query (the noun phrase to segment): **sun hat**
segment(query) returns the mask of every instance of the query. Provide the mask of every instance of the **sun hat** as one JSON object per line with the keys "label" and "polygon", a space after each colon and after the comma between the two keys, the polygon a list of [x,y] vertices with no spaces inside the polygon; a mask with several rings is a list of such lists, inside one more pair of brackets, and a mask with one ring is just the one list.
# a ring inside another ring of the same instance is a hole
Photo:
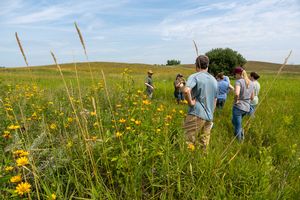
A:
{"label": "sun hat", "polygon": [[152,70],[148,70],[148,74],[153,74],[153,71]]}

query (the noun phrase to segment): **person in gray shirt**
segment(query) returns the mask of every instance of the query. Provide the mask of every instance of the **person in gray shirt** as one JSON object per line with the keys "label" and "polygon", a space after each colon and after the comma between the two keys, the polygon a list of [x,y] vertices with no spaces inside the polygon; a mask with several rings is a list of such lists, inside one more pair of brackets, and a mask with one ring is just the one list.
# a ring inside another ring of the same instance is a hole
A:
{"label": "person in gray shirt", "polygon": [[253,111],[252,106],[250,106],[250,102],[253,100],[254,96],[254,86],[253,82],[249,79],[245,70],[241,67],[236,67],[234,71],[236,80],[234,88],[235,95],[234,98],[234,103],[232,111],[232,123],[234,127],[234,129],[235,135],[240,142],[244,139],[244,132],[242,126],[242,118],[247,114],[251,114]]}
{"label": "person in gray shirt", "polygon": [[184,124],[184,128],[186,132],[186,140],[189,146],[191,145],[200,144],[201,148],[206,151],[209,143],[210,137],[210,133],[213,123],[213,115],[215,108],[218,89],[217,82],[213,76],[208,73],[209,58],[203,55],[199,55],[196,60],[196,73],[189,76],[185,87],[182,89],[189,106],[188,114],[185,120]]}

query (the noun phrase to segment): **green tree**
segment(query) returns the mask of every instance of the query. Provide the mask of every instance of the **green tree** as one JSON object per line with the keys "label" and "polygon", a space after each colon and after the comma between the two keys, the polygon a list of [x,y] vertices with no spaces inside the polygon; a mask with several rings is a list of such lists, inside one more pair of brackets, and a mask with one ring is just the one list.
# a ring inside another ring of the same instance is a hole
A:
{"label": "green tree", "polygon": [[229,48],[224,48],[226,49],[220,48],[215,48],[217,49],[213,49],[206,53],[206,56],[208,56],[210,60],[209,71],[211,73],[215,75],[220,72],[224,72],[226,74],[231,74],[236,66],[242,66],[247,62],[245,58],[239,53]]}
{"label": "green tree", "polygon": [[180,62],[182,61],[173,59],[171,60],[167,60],[167,64],[168,66],[171,65],[179,65],[182,63]]}

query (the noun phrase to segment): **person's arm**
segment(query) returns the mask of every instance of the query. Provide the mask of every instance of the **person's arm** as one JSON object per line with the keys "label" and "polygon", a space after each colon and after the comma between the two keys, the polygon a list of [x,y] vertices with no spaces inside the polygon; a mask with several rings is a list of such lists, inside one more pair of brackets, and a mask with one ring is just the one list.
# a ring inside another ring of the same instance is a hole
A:
{"label": "person's arm", "polygon": [[216,97],[214,100],[214,111],[216,109],[217,99]]}
{"label": "person's arm", "polygon": [[194,99],[192,99],[191,93],[191,89],[188,87],[184,87],[182,90],[186,100],[187,100],[188,104],[188,105],[193,106],[196,104],[196,100]]}
{"label": "person's arm", "polygon": [[234,87],[229,83],[229,90],[234,91]]}
{"label": "person's arm", "polygon": [[149,84],[146,82],[145,81],[145,85],[151,88],[152,89],[154,89],[154,87]]}
{"label": "person's arm", "polygon": [[240,91],[240,85],[236,84],[234,90],[235,95],[234,98],[234,103],[238,103],[239,99]]}
{"label": "person's arm", "polygon": [[250,100],[253,101],[254,97],[255,97],[254,90],[253,91],[251,94]]}

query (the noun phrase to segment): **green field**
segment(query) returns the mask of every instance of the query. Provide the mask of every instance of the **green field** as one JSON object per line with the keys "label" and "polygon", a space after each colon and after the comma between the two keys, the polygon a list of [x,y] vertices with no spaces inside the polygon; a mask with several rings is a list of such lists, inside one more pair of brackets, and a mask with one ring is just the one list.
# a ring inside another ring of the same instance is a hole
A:
{"label": "green field", "polygon": [[[288,66],[274,83],[275,74],[281,65],[254,62],[249,62],[246,66],[247,71],[255,70],[260,73],[261,92],[260,97],[261,101],[254,118],[245,118],[244,122],[251,120],[246,130],[245,141],[241,143],[234,139],[231,115],[233,97],[230,93],[223,110],[216,110],[208,154],[204,154],[197,146],[194,150],[189,149],[185,143],[182,125],[187,109],[187,104],[177,105],[173,95],[173,82],[177,73],[181,73],[186,77],[194,72],[194,67],[188,65],[171,67],[139,64],[109,63],[91,63],[91,73],[87,63],[78,63],[75,71],[75,64],[62,65],[63,77],[55,66],[5,69],[0,70],[0,113],[1,121],[0,126],[1,136],[0,199],[220,199],[298,199],[300,195],[300,85],[300,66]],[[145,74],[151,68],[154,72],[153,78],[156,88],[153,99],[149,100],[143,95]],[[22,182],[27,184],[23,189],[24,194],[20,194],[21,188],[16,188],[19,174]]]}

